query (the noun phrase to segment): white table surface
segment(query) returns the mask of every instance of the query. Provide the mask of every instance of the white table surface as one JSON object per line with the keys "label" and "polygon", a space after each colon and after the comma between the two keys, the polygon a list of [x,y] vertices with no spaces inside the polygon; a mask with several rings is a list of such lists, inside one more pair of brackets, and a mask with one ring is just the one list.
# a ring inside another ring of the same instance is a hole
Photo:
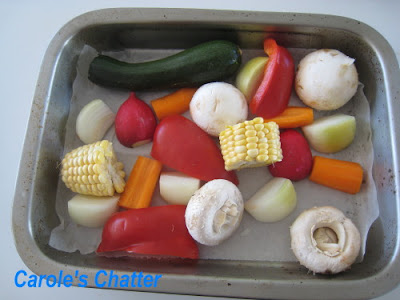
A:
{"label": "white table surface", "polygon": [[[156,299],[160,300],[177,299],[221,299],[217,298],[194,297],[173,295],[80,288],[75,287],[49,288],[17,288],[14,283],[14,277],[17,271],[22,269],[30,273],[16,252],[11,227],[11,212],[18,169],[37,79],[44,54],[52,38],[63,25],[80,14],[97,9],[115,7],[167,7],[265,11],[319,13],[344,16],[359,20],[373,27],[385,37],[393,48],[398,59],[400,58],[399,20],[400,0],[375,1],[349,0],[322,1],[318,0],[310,1],[304,0],[276,1],[264,0],[228,1],[209,0],[195,1],[180,0],[158,1],[85,0],[53,1],[3,0],[0,4],[0,63],[0,102],[2,106],[0,110],[1,162],[1,191],[3,191],[1,215],[1,231],[0,298],[5,299],[51,299],[55,297],[59,300],[75,298],[96,299]],[[400,286],[396,289],[377,299],[384,300],[400,299]]]}

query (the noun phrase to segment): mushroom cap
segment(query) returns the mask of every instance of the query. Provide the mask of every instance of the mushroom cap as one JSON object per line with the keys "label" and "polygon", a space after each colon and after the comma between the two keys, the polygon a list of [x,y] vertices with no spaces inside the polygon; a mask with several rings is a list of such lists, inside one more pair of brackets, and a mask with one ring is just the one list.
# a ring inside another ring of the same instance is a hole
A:
{"label": "mushroom cap", "polygon": [[220,132],[224,130],[226,126],[233,125],[245,121],[248,115],[248,103],[241,91],[231,84],[223,82],[213,82],[202,85],[194,94],[190,103],[190,113],[193,120],[197,125],[209,134],[213,136],[218,136]]}
{"label": "mushroom cap", "polygon": [[349,57],[337,50],[329,49],[321,49],[310,53],[303,58],[299,63],[295,79],[295,90],[300,99],[307,105],[318,110],[334,110],[339,108],[344,105],[353,97],[357,90],[358,84],[358,74],[354,63],[355,59]]}
{"label": "mushroom cap", "polygon": [[351,220],[346,217],[339,209],[329,206],[315,207],[307,210],[301,213],[292,225],[290,229],[291,241],[291,248],[300,263],[307,268],[315,273],[330,274],[335,274],[343,271],[349,268],[355,261],[359,253],[361,243],[360,234],[358,230]]}
{"label": "mushroom cap", "polygon": [[208,182],[195,192],[188,203],[185,214],[185,221],[189,232],[196,241],[202,244],[210,246],[217,245],[232,235],[235,230],[239,227],[243,215],[244,205],[242,196],[238,188],[232,182],[222,179],[216,179]]}

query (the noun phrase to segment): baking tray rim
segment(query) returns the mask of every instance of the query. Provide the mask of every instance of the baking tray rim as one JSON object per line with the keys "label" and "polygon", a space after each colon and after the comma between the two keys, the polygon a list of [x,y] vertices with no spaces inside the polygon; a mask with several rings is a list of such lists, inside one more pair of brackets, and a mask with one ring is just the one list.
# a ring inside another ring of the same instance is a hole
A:
{"label": "baking tray rim", "polygon": [[[326,28],[335,28],[353,33],[360,36],[367,36],[368,43],[388,54],[387,58],[380,60],[383,67],[388,100],[390,116],[399,115],[400,109],[391,103],[400,93],[399,88],[400,84],[398,62],[390,45],[376,30],[361,22],[349,18],[330,15],[297,13],[238,11],[195,9],[137,8],[111,8],[92,11],[81,15],[73,19],[61,28],[50,43],[43,60],[36,89],[21,159],[14,198],[12,222],[16,248],[24,263],[34,272],[38,274],[51,274],[61,270],[74,272],[76,267],[66,265],[50,260],[39,248],[36,244],[28,224],[29,211],[29,201],[33,196],[30,191],[33,184],[29,179],[34,177],[35,168],[26,168],[27,165],[36,166],[38,162],[37,151],[41,142],[38,136],[43,135],[41,124],[45,119],[45,110],[53,73],[52,68],[56,62],[59,54],[68,40],[84,28],[89,26],[131,23],[168,22],[234,23],[263,24],[285,26],[308,26]],[[226,282],[226,278],[217,279],[212,276],[201,278],[206,290],[199,288],[195,294],[202,295],[227,296],[245,297],[250,295],[243,294],[243,288],[250,284],[254,287],[263,290],[263,286],[268,285],[268,297],[275,296],[290,298],[296,295],[301,297],[305,295],[304,290],[308,288],[316,289],[315,280],[298,280],[287,282],[283,282],[279,280],[266,282],[260,281],[255,282],[250,279],[242,281],[230,286],[228,293],[218,291],[221,281]],[[373,290],[375,296],[385,293],[399,284],[400,280],[399,272],[400,264],[399,244],[398,242],[390,263],[376,274],[362,280],[330,281],[328,286],[323,284],[324,294],[329,295],[329,291],[336,292],[338,287],[365,288],[365,293],[358,294],[356,298],[370,297]],[[198,286],[198,277],[170,275],[166,274],[162,279],[167,281],[166,288],[152,290],[146,289],[146,291],[191,294],[194,286]],[[400,126],[393,117],[388,120],[389,127],[392,132],[392,144],[399,145],[396,137],[400,131]],[[394,156],[393,172],[399,175],[398,152],[396,146]],[[399,216],[399,196],[397,191],[396,195],[397,205],[397,216]],[[94,274],[95,269],[87,268],[85,274]],[[394,177],[396,189],[400,184],[398,176]],[[181,290],[176,290],[172,285],[176,286],[179,279]],[[289,293],[281,288],[291,286]],[[17,192],[22,186],[23,193]],[[388,74],[397,75],[390,78]],[[207,290],[213,291],[210,295]]]}

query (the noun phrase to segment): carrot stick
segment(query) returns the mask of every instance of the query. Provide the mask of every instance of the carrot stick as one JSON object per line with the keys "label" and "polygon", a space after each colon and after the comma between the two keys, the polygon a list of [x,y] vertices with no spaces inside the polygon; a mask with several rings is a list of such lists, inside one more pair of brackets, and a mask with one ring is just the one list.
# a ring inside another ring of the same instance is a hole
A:
{"label": "carrot stick", "polygon": [[279,115],[275,117],[268,119],[264,119],[265,122],[273,121],[277,123],[280,128],[294,128],[303,126],[311,124],[313,121],[313,109],[308,107],[288,107]]}
{"label": "carrot stick", "polygon": [[197,89],[198,88],[182,88],[172,93],[160,98],[151,101],[151,105],[158,119],[161,120],[166,117],[172,115],[177,114],[181,114],[188,110],[190,102],[193,96]]}
{"label": "carrot stick", "polygon": [[363,178],[363,170],[360,164],[352,162],[345,161],[317,156],[313,157],[313,165],[311,173],[309,179],[314,182],[322,185],[342,191],[347,193],[354,194],[358,193],[361,187],[362,182]]}
{"label": "carrot stick", "polygon": [[121,195],[118,204],[120,206],[128,209],[143,208],[149,207],[155,187],[157,183],[162,167],[162,164],[158,161],[147,157],[139,156],[132,170],[125,187],[124,191]]}

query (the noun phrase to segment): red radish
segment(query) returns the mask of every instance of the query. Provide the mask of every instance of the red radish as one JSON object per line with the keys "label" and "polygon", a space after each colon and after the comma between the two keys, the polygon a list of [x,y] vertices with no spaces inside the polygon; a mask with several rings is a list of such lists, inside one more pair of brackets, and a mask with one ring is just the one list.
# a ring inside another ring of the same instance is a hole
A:
{"label": "red radish", "polygon": [[271,174],[275,177],[281,177],[296,181],[306,178],[310,174],[312,166],[312,156],[310,148],[307,141],[302,134],[293,129],[289,129],[281,133],[280,137],[282,150],[283,160],[268,167]]}
{"label": "red radish", "polygon": [[131,92],[128,99],[121,105],[116,115],[115,122],[115,129],[118,140],[123,145],[127,147],[133,147],[142,145],[151,141],[157,124],[156,119],[150,107],[143,101],[136,97],[135,93]]}

